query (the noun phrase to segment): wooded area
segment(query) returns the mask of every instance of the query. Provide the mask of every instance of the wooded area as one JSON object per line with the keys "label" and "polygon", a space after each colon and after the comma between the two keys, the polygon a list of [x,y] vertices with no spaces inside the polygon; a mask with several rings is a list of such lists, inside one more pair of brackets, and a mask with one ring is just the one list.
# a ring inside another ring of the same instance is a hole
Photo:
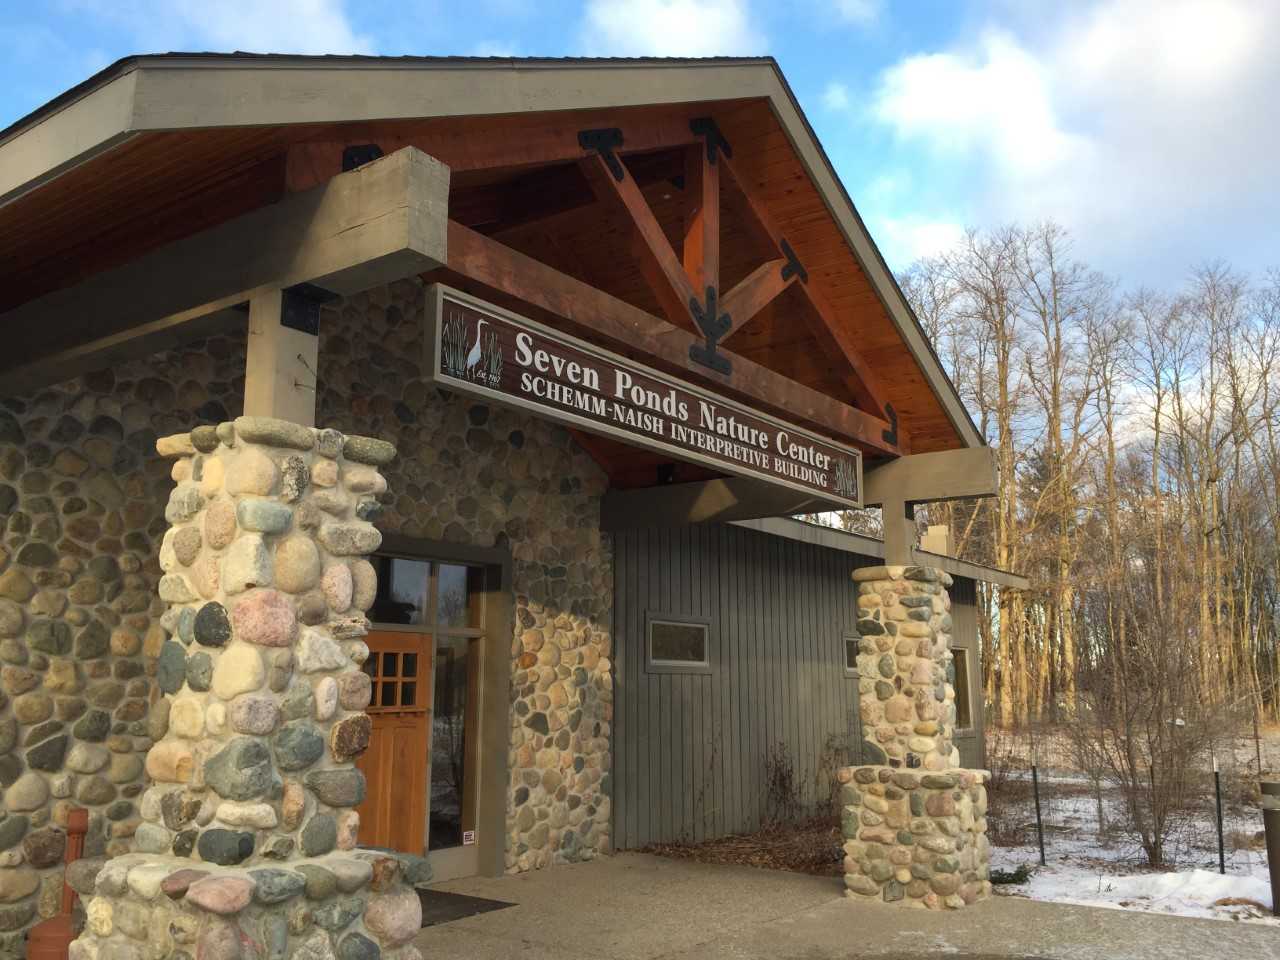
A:
{"label": "wooded area", "polygon": [[[1131,290],[1076,258],[1067,232],[1049,224],[971,232],[953,251],[914,264],[899,281],[989,443],[997,452],[1000,492],[994,499],[933,505],[918,511],[921,522],[951,522],[959,556],[1028,575],[1033,588],[1025,594],[981,583],[983,678],[988,707],[1003,725],[1108,714],[1112,731],[1124,732],[1139,713],[1149,730],[1234,715],[1240,721],[1277,714],[1277,562],[1280,558],[1280,380],[1280,270],[1250,279],[1220,262],[1199,267],[1177,291]],[[847,514],[843,522],[858,527],[868,518]]]}

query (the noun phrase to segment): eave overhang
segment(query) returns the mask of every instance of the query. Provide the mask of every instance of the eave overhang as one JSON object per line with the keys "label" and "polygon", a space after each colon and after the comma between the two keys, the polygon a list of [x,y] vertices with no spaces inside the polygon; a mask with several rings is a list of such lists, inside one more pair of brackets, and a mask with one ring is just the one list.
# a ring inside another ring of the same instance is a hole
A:
{"label": "eave overhang", "polygon": [[139,136],[153,132],[471,116],[489,116],[746,99],[765,99],[842,235],[955,432],[959,447],[978,447],[984,443],[777,66],[772,58],[676,60],[318,57],[235,54],[167,54],[123,59],[0,133],[0,207],[41,188],[64,173]]}

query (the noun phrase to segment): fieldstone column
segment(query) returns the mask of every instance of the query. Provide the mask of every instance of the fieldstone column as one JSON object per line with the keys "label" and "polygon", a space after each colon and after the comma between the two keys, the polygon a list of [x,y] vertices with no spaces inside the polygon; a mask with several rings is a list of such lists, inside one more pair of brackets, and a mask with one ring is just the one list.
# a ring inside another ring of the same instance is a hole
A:
{"label": "fieldstone column", "polygon": [[889,566],[857,569],[860,642],[858,663],[863,752],[873,763],[841,770],[846,893],[851,897],[934,908],[963,906],[989,895],[985,771],[959,769],[959,755],[954,745],[955,691],[947,681],[946,666],[951,657],[950,575],[935,568]]}
{"label": "fieldstone column", "polygon": [[157,441],[158,452],[173,459],[174,490],[165,513],[171,526],[160,548],[160,597],[168,604],[155,681],[161,697],[150,709],[153,744],[145,768],[153,784],[142,797],[133,853],[109,861],[96,878],[84,933],[73,947],[71,958],[334,958],[418,958],[409,941],[421,925],[420,903],[410,884],[424,879],[425,860],[357,850],[358,806],[365,796],[365,780],[352,761],[368,746],[370,681],[360,667],[370,653],[363,640],[376,585],[373,566],[363,557],[381,544],[373,524],[386,483],[377,470],[396,455],[390,443],[266,418],[243,417]]}

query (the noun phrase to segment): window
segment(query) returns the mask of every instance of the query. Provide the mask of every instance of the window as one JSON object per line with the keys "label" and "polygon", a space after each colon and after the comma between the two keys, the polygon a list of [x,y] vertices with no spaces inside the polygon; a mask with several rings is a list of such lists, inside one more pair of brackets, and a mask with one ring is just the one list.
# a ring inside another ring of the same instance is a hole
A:
{"label": "window", "polygon": [[409,626],[423,632],[454,631],[471,636],[481,635],[483,604],[486,593],[485,569],[481,567],[376,554],[370,558],[377,575],[377,590],[374,602],[368,613],[369,621],[380,627]]}
{"label": "window", "polygon": [[845,676],[856,677],[858,669],[857,658],[859,653],[860,637],[855,634],[846,634],[843,639],[845,662]]}
{"label": "window", "polygon": [[419,668],[419,652],[417,648],[411,649],[406,642],[411,638],[402,636],[396,649],[388,649],[372,652],[361,668],[370,677],[372,684],[372,699],[369,708],[371,712],[421,712],[427,708],[419,702],[419,687],[421,679]]}
{"label": "window", "polygon": [[481,603],[484,593],[484,568],[441,563],[436,567],[439,585],[438,598],[438,622],[441,628],[480,627]]}
{"label": "window", "polygon": [[969,667],[968,661],[969,651],[965,648],[951,648],[952,657],[947,670],[947,678],[955,692],[956,721],[955,726],[957,730],[972,728],[972,718],[970,696]]}
{"label": "window", "polygon": [[374,624],[419,626],[428,624],[429,585],[431,562],[379,555],[371,558],[377,574],[377,593],[368,617]]}
{"label": "window", "polygon": [[710,673],[709,621],[677,615],[651,614],[646,617],[647,639],[646,669],[650,672],[662,673],[687,672]]}

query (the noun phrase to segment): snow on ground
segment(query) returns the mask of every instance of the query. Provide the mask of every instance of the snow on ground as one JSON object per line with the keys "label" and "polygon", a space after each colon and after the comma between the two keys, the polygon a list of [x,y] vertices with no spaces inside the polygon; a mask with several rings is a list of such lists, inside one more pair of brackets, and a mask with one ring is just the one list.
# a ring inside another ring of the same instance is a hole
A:
{"label": "snow on ground", "polygon": [[[1235,869],[1224,876],[1213,870],[1195,868],[1164,872],[1138,872],[1115,863],[1050,858],[1047,867],[1035,867],[1032,878],[1026,884],[997,886],[997,894],[1020,895],[1031,899],[1217,919],[1250,920],[1280,926],[1280,918],[1271,917],[1271,893],[1265,865],[1257,862],[1247,873]],[[1023,863],[1037,863],[1037,853],[1016,848],[993,849],[993,866],[1009,870]],[[1010,850],[1018,851],[1019,856],[1009,857]]]}
{"label": "snow on ground", "polygon": [[[1050,901],[1196,917],[1250,921],[1280,927],[1280,918],[1271,917],[1272,897],[1264,849],[1234,848],[1228,840],[1225,876],[1218,873],[1216,837],[1211,821],[1184,829],[1170,848],[1178,869],[1161,873],[1147,869],[1135,841],[1115,834],[1105,843],[1098,836],[1096,799],[1080,790],[1075,776],[1042,778],[1042,808],[1045,824],[1046,866],[1040,867],[1034,827],[1034,808],[1027,804],[1005,812],[1021,829],[1017,844],[992,847],[992,870],[1012,871],[1024,865],[1034,870],[1027,883],[997,885],[996,893]],[[1226,836],[1250,836],[1262,826],[1258,812],[1242,810],[1226,814]],[[1109,820],[1119,823],[1119,798],[1109,792],[1103,799]]]}

